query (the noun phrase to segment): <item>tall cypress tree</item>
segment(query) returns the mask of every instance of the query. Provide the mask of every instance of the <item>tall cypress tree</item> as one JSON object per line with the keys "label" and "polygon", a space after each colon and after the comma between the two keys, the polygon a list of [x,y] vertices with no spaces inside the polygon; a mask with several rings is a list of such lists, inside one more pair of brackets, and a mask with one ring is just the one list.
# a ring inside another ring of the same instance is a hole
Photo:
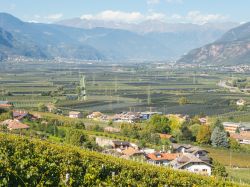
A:
{"label": "tall cypress tree", "polygon": [[227,134],[224,129],[222,129],[219,127],[215,127],[212,133],[211,138],[212,145],[215,147],[225,147],[227,148],[229,146]]}

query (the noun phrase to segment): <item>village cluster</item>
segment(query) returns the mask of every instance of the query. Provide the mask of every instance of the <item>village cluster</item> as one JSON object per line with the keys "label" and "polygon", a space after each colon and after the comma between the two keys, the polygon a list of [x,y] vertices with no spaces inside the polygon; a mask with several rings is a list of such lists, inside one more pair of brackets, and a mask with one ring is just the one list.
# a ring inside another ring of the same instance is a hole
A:
{"label": "village cluster", "polygon": [[[104,154],[110,154],[122,158],[146,162],[155,165],[159,165],[169,167],[176,169],[185,170],[206,175],[211,175],[212,169],[212,161],[208,154],[208,151],[199,147],[186,144],[177,144],[173,136],[169,134],[159,134],[161,139],[165,139],[171,142],[170,147],[166,148],[164,146],[160,152],[151,148],[141,148],[134,143],[126,141],[122,141],[110,138],[99,137],[95,137],[96,144],[101,147]],[[111,115],[105,115],[100,112],[93,112],[86,117],[89,119],[99,121],[105,121],[133,123],[143,120],[147,120],[156,114],[164,115],[159,112],[123,112],[119,114]],[[29,129],[29,126],[22,121],[27,117],[30,119],[36,119],[40,116],[33,115],[26,111],[12,109],[12,119],[8,119],[4,121],[0,122],[0,127],[4,127],[9,130],[19,130],[20,134],[24,130]],[[233,138],[241,144],[250,144],[250,128],[249,124],[243,123],[223,122],[224,130],[229,133],[231,138]],[[119,127],[107,126],[104,129],[105,132],[114,133],[119,133],[120,131]],[[83,118],[81,112],[71,111],[68,117],[71,118]],[[12,106],[10,102],[6,101],[0,101],[0,108],[11,108]],[[200,123],[205,125],[207,122],[207,118],[199,118]],[[190,117],[186,115],[175,115],[184,120],[186,120]]]}

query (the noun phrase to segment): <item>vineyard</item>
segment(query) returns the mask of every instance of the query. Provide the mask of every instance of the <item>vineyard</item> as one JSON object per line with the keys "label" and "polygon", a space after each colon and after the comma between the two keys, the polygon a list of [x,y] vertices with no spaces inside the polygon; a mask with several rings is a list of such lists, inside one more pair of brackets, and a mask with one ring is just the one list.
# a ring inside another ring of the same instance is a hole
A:
{"label": "vineyard", "polygon": [[178,171],[171,170],[171,169],[144,164],[137,163],[132,161],[127,161],[109,156],[103,155],[99,153],[88,151],[75,147],[64,145],[53,144],[48,142],[35,139],[30,139],[18,136],[5,134],[0,134],[0,186],[144,186],[218,186],[239,186],[227,181],[217,179],[214,177],[209,177]]}
{"label": "vineyard", "polygon": [[[217,83],[228,78],[228,72],[222,72],[215,70],[210,70],[201,67],[194,70],[193,68],[181,69],[176,68],[168,69],[159,69],[154,65],[146,64],[142,67],[134,64],[113,65],[107,64],[104,65],[100,64],[72,64],[64,63],[56,64],[49,62],[29,64],[16,64],[13,66],[7,63],[0,69],[0,100],[7,100],[12,102],[16,108],[25,109],[34,109],[41,103],[47,104],[52,102],[60,109],[64,111],[75,110],[85,112],[99,111],[105,113],[117,113],[123,111],[147,111],[151,109],[167,113],[177,113],[193,115],[202,113],[209,115],[233,114],[238,111],[234,104],[238,99],[242,98],[249,102],[249,97],[243,93],[230,93],[229,91],[217,86]],[[79,84],[79,76],[86,75],[87,101],[81,102],[72,98],[77,93],[76,89]],[[184,105],[180,105],[178,101],[179,97],[187,97],[188,103]],[[250,110],[246,109],[247,113]]]}

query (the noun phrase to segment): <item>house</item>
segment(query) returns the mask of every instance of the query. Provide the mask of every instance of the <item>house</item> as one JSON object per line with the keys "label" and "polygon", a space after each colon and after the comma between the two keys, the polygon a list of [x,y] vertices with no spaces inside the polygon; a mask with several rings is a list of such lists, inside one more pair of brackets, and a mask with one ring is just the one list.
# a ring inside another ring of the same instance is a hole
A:
{"label": "house", "polygon": [[82,116],[81,112],[71,111],[69,113],[69,117],[72,118],[82,118]]}
{"label": "house", "polygon": [[14,120],[8,119],[10,120],[6,120],[1,123],[0,122],[0,126],[6,126],[8,130],[16,130],[29,129],[29,126],[20,122],[19,120]]}
{"label": "house", "polygon": [[249,144],[250,146],[250,131],[243,131],[239,133],[230,133],[230,137],[237,140],[240,144]]}
{"label": "house", "polygon": [[130,147],[130,143],[125,141],[118,141],[114,140],[116,141],[112,141],[112,147],[115,149],[119,148],[120,149],[128,149],[126,148]]}
{"label": "house", "polygon": [[207,150],[194,146],[196,147],[192,147],[188,149],[186,149],[186,153],[190,153],[192,154],[201,160],[205,162],[210,163],[212,162],[212,160],[208,155],[209,152]]}
{"label": "house", "polygon": [[150,119],[152,116],[157,114],[162,115],[162,112],[142,112],[140,115],[141,119],[146,120]]}
{"label": "house", "polygon": [[127,158],[128,159],[135,156],[140,156],[145,154],[141,151],[132,147],[128,147],[127,149],[122,150],[122,154],[124,155],[123,158]]}
{"label": "house", "polygon": [[243,125],[240,127],[240,131],[250,131],[250,124],[246,125],[248,126]]}
{"label": "house", "polygon": [[141,150],[146,154],[154,153],[155,151],[155,149],[145,148]]}
{"label": "house", "polygon": [[173,136],[169,134],[162,134],[160,133],[159,135],[162,140],[168,140],[172,142],[175,142],[175,140]]}
{"label": "house", "polygon": [[20,121],[21,120],[23,120],[25,118],[30,118],[33,116],[31,115],[26,111],[24,110],[13,110],[13,118]]}
{"label": "house", "polygon": [[13,108],[13,104],[11,102],[7,101],[0,101],[0,108],[7,109],[11,108],[12,106]]}
{"label": "house", "polygon": [[170,164],[169,163],[181,155],[180,153],[167,153],[156,152],[148,154],[144,157],[146,157],[148,163],[150,163],[156,165],[162,165],[166,166]]}
{"label": "house", "polygon": [[100,112],[96,111],[98,112],[94,112],[88,115],[87,118],[90,119],[101,119],[104,115]]}
{"label": "house", "polygon": [[187,170],[187,171],[196,173],[210,176],[212,172],[212,165],[209,163],[203,161],[196,156],[190,153],[183,153],[182,155],[169,163],[169,165],[173,167],[175,169]]}
{"label": "house", "polygon": [[140,121],[140,113],[138,112],[123,112],[119,114],[115,114],[113,117],[113,121],[115,122],[119,122],[134,123]]}
{"label": "house", "polygon": [[237,129],[241,128],[242,124],[241,126],[241,123],[228,122],[224,122],[221,124],[223,124],[225,131],[231,133],[235,133]]}
{"label": "house", "polygon": [[200,124],[204,125],[207,124],[207,118],[199,118],[199,120]]}
{"label": "house", "polygon": [[197,157],[201,160],[208,163],[211,163],[211,159],[208,155],[209,152],[207,150],[200,148],[196,146],[187,145],[183,144],[172,144],[172,146],[173,152],[178,153],[189,153]]}
{"label": "house", "polygon": [[239,99],[236,103],[237,106],[244,106],[246,103],[246,101],[242,99]]}
{"label": "house", "polygon": [[174,153],[182,153],[186,152],[186,150],[191,148],[192,146],[191,145],[181,144],[177,144],[173,143],[172,145],[172,149]]}

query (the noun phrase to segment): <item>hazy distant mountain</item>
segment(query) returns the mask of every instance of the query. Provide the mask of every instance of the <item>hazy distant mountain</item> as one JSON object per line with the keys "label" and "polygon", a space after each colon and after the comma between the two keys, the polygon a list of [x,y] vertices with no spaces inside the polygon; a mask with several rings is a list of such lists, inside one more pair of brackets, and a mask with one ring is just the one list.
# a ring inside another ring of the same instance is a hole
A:
{"label": "hazy distant mountain", "polygon": [[10,36],[9,38],[12,38],[12,41],[9,41],[11,45],[6,45],[0,48],[1,54],[5,54],[4,57],[9,56],[25,56],[35,58],[52,58],[56,57],[85,59],[92,60],[97,60],[105,57],[99,51],[92,47],[75,40],[68,34],[64,34],[64,27],[55,25],[45,24],[30,23],[24,22],[8,14],[4,13],[0,13],[0,27],[4,29]]}
{"label": "hazy distant mountain", "polygon": [[24,39],[18,39],[16,38],[10,33],[1,28],[0,29],[0,60],[4,60],[5,59],[9,56],[24,56],[34,58],[46,58],[46,55],[35,45],[29,42]]}
{"label": "hazy distant mountain", "polygon": [[238,26],[240,24],[231,22],[221,23],[209,23],[202,25],[193,24],[189,23],[168,23],[164,21],[154,20],[149,20],[137,23],[130,23],[115,21],[93,20],[92,18],[91,20],[78,18],[72,18],[74,19],[62,20],[56,23],[57,24],[72,27],[87,29],[92,29],[98,27],[117,29],[127,30],[132,32],[143,33],[150,33],[154,32],[161,33],[171,33],[186,32],[190,32],[194,31],[196,32],[200,31],[200,32],[208,30],[225,32],[234,27]]}
{"label": "hazy distant mountain", "polygon": [[[98,27],[127,30],[131,32],[136,33],[141,36],[148,40],[151,40],[157,42],[159,46],[155,48],[159,51],[157,55],[150,55],[155,56],[159,59],[169,58],[177,58],[186,53],[192,49],[199,47],[212,42],[222,36],[225,32],[234,27],[239,25],[236,23],[208,23],[203,25],[199,25],[187,23],[167,23],[163,21],[151,20],[146,21],[139,23],[129,23],[109,21],[93,20],[84,19],[78,18],[72,18],[74,19],[64,20],[56,23],[58,24],[77,28],[92,29]],[[153,54],[154,51],[149,51],[149,53],[145,53],[146,55]],[[163,49],[165,50],[165,55],[160,55],[162,54],[161,50]]]}
{"label": "hazy distant mountain", "polygon": [[[6,45],[0,48],[0,59],[15,55],[32,57],[37,58],[54,58],[58,57],[88,60],[112,60],[116,59],[151,60],[156,60],[171,59],[179,57],[184,53],[190,50],[211,42],[218,38],[224,33],[225,29],[230,27],[234,24],[214,24],[216,25],[209,24],[201,26],[190,24],[172,24],[166,25],[160,22],[157,23],[145,22],[136,25],[137,30],[132,32],[133,28],[125,30],[121,28],[126,26],[123,24],[116,28],[107,28],[99,27],[95,28],[89,26],[90,29],[75,28],[61,25],[51,24],[32,23],[24,22],[6,13],[0,13],[0,27],[12,37],[6,40],[6,34],[2,34],[2,40]],[[162,24],[162,32],[158,31],[150,32],[157,26],[151,24]],[[143,30],[144,26],[146,32],[139,31],[139,29]],[[169,32],[165,32],[167,28]]]}
{"label": "hazy distant mountain", "polygon": [[197,49],[195,49],[190,52],[186,55],[183,56],[179,61],[179,62],[188,63],[203,63],[226,64],[241,64],[250,63],[250,22],[249,22],[233,29],[232,29],[226,33],[219,39],[213,43],[209,44]]}

